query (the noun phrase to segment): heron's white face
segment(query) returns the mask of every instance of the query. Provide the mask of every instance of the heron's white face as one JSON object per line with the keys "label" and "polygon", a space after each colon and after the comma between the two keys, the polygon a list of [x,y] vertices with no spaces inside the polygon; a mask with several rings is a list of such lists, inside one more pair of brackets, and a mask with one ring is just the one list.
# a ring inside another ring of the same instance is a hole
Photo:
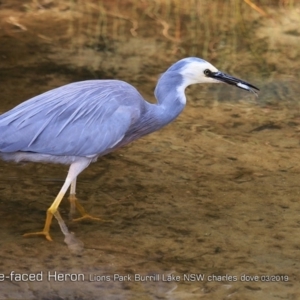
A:
{"label": "heron's white face", "polygon": [[[198,58],[193,57],[189,58],[186,58],[179,61],[169,68],[170,71],[176,71],[180,73],[183,79],[182,83],[180,85],[176,90],[183,95],[186,87],[193,84],[202,83],[216,83],[223,82],[254,93],[256,96],[259,89],[251,84],[245,81],[224,73],[220,71],[211,64],[205,60]],[[184,97],[182,95],[182,100]]]}
{"label": "heron's white face", "polygon": [[191,61],[184,66],[180,72],[184,79],[184,85],[187,86],[192,84],[203,83],[218,83],[221,82],[211,77],[207,77],[203,71],[208,70],[212,72],[218,72],[218,69],[216,68],[211,64],[205,61]]}

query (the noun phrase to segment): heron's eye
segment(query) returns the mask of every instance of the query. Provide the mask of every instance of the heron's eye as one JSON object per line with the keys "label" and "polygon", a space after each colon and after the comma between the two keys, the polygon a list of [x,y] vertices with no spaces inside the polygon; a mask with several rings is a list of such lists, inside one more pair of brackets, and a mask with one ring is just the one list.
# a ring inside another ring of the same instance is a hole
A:
{"label": "heron's eye", "polygon": [[204,72],[205,75],[208,76],[212,73],[209,69],[205,69]]}

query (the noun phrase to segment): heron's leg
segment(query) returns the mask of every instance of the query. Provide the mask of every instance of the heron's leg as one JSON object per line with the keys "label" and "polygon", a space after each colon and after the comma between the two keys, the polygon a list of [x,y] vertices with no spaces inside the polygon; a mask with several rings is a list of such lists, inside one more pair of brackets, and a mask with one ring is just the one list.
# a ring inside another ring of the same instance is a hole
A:
{"label": "heron's leg", "polygon": [[22,236],[26,236],[25,237],[36,235],[43,235],[45,236],[47,240],[52,241],[52,239],[49,233],[52,220],[53,216],[57,211],[61,201],[63,198],[67,190],[72,182],[78,175],[81,172],[90,164],[91,160],[83,157],[79,159],[78,159],[73,163],[71,165],[69,169],[67,177],[60,191],[52,204],[48,209],[45,223],[44,228],[42,231],[33,233],[27,233]]}
{"label": "heron's leg", "polygon": [[[75,206],[77,210],[81,215],[81,217],[73,219],[71,220],[76,221],[80,221],[86,219],[87,219],[104,222],[114,222],[111,220],[104,220],[98,217],[94,217],[86,212],[86,211],[75,196],[75,194],[70,194],[69,201],[70,199],[71,205],[71,210],[75,211]],[[70,214],[71,216],[71,211]]]}
{"label": "heron's leg", "polygon": [[[80,203],[76,197],[76,179],[78,178],[75,178],[71,183],[69,200],[70,202],[70,211],[69,215],[70,219],[74,221],[78,221],[84,219],[90,219],[95,220],[102,221],[100,218],[94,217],[88,214]],[[81,217],[75,219],[73,218],[75,214],[75,210],[76,208],[81,215]]]}
{"label": "heron's leg", "polygon": [[74,214],[75,216],[75,207],[76,209],[75,201],[77,200],[76,195],[76,182],[77,178],[76,178],[72,181],[70,189],[70,193],[69,198],[68,198],[70,202],[70,206],[69,219],[71,219],[72,221]]}
{"label": "heron's leg", "polygon": [[[74,221],[80,221],[84,219],[88,219],[93,220],[105,222],[113,222],[109,220],[103,220],[100,218],[91,216],[91,215],[87,213],[76,197],[76,179],[78,178],[75,178],[71,183],[69,200],[70,202],[70,210],[69,217]],[[74,219],[73,217],[75,214],[75,207],[80,214],[82,216]]]}

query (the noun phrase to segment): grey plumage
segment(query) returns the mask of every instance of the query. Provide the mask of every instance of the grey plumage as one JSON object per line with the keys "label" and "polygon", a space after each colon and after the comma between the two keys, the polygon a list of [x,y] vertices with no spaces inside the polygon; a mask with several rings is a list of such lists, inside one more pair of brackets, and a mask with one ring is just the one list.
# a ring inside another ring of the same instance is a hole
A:
{"label": "grey plumage", "polygon": [[59,204],[67,189],[71,184],[71,196],[75,196],[76,177],[85,168],[99,157],[127,144],[132,141],[159,129],[174,120],[184,108],[186,101],[184,91],[187,86],[196,83],[207,83],[224,82],[249,91],[255,92],[257,88],[246,82],[222,73],[209,63],[202,59],[196,58],[187,58],[181,60],[170,67],[160,78],[155,90],[157,104],[151,104],[143,99],[139,92],[132,86],[125,82],[117,80],[91,80],[73,83],[51,90],[26,101],[0,116],[0,155],[1,159],[18,161],[25,160],[37,162],[49,162],[70,164],[70,169],[64,185],[53,203],[49,208],[44,231],[37,233],[45,235],[47,239],[51,240],[49,232],[52,216],[56,214]]}
{"label": "grey plumage", "polygon": [[[124,82],[111,80],[93,80],[68,84],[35,97],[23,103],[6,113],[0,116],[0,152],[8,152],[25,151],[53,155],[93,156],[102,154],[109,148],[114,146],[126,132],[131,125],[135,123],[145,109],[143,99],[136,89]],[[123,126],[116,126],[119,122]]]}

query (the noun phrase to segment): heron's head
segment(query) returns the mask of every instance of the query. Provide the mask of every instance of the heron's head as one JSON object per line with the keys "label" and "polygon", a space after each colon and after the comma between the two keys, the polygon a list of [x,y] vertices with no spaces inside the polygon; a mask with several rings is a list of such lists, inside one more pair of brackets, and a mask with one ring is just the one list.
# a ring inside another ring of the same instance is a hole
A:
{"label": "heron's head", "polygon": [[194,57],[189,57],[191,58],[186,58],[179,61],[170,67],[167,71],[176,71],[181,74],[183,78],[184,86],[188,86],[192,84],[201,83],[218,83],[223,82],[254,93],[256,94],[256,90],[258,91],[259,89],[247,82],[224,73],[220,72],[218,69],[208,62],[202,59]]}

